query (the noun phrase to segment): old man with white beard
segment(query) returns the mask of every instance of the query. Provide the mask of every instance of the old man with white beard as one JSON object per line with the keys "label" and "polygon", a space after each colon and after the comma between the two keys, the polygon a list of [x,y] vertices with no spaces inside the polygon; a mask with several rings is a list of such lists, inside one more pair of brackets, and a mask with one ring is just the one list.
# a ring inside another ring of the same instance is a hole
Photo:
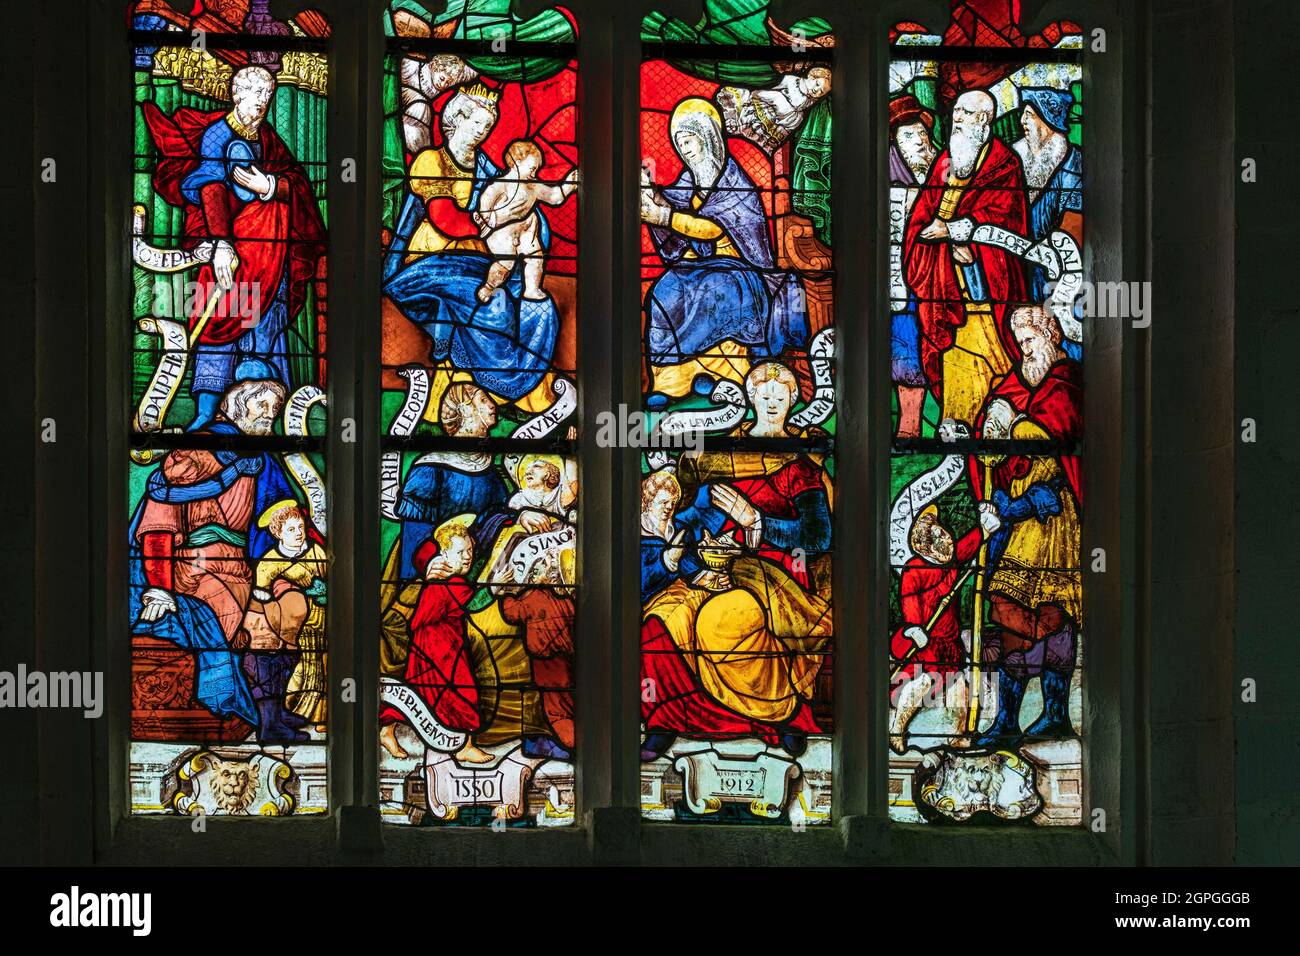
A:
{"label": "old man with white beard", "polygon": [[[1024,166],[1028,190],[1030,238],[1042,240],[1058,230],[1068,232],[1082,248],[1083,244],[1083,151],[1068,140],[1068,120],[1073,98],[1068,91],[1045,88],[1027,88],[1020,91],[1023,104],[1020,122],[1025,135],[1013,145]],[[1044,303],[1049,297],[1049,277],[1043,265],[1030,265],[1030,301]],[[1081,348],[1067,339],[1062,345],[1074,359],[1081,359]]]}
{"label": "old man with white beard", "polygon": [[187,431],[202,431],[214,421],[240,361],[254,357],[270,368],[274,380],[291,387],[287,332],[306,305],[308,284],[314,280],[326,246],[326,228],[307,172],[267,119],[275,99],[276,79],[267,69],[249,65],[234,73],[230,82],[230,109],[214,112],[184,105],[168,115],[149,102],[140,106],[159,158],[151,182],[159,197],[183,212],[183,245],[203,245],[211,250],[210,260],[201,265],[193,277],[202,294],[192,298],[188,319],[193,345],[193,367],[190,385],[196,410]]}
{"label": "old man with white beard", "polygon": [[1023,263],[1016,255],[990,244],[972,244],[971,237],[978,225],[995,225],[1024,236],[1028,227],[1024,175],[1020,158],[991,133],[997,105],[987,92],[974,90],[963,93],[953,106],[948,146],[933,163],[923,190],[912,207],[905,238],[904,271],[908,286],[918,297],[922,368],[944,418],[972,424],[984,405],[993,381],[1007,372],[1018,353],[1006,322],[1008,303],[1024,300],[1026,289]]}
{"label": "old man with white beard", "polygon": [[[1060,452],[980,460],[993,469],[991,501],[1003,526],[989,539],[987,591],[990,599],[990,618],[1000,626],[984,646],[984,661],[999,668],[997,717],[977,743],[980,747],[1012,745],[1021,735],[1019,709],[1027,681],[1040,676],[1045,712],[1023,732],[1036,738],[1059,738],[1072,734],[1068,710],[1069,692],[1082,620],[1080,558],[1081,487],[1078,456]],[[1015,309],[1009,322],[1022,356],[1019,365],[995,387],[981,426],[984,437],[1047,442],[1068,448],[1082,439],[1081,367],[1062,350],[1062,333],[1056,317],[1044,306],[1027,306]]]}

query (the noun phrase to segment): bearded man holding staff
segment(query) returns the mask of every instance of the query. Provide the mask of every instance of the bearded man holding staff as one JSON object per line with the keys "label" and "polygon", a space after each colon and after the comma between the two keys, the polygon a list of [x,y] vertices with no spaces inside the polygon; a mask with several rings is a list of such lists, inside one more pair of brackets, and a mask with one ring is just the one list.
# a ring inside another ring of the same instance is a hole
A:
{"label": "bearded man holding staff", "polygon": [[[1066,453],[983,458],[982,468],[992,468],[991,501],[1002,524],[989,541],[986,589],[990,598],[990,619],[1001,627],[983,650],[982,659],[999,669],[998,711],[989,729],[975,742],[980,746],[1007,746],[1026,736],[1039,739],[1069,737],[1073,732],[1069,711],[1070,688],[1083,621],[1080,570],[1082,487],[1078,456]],[[1024,306],[1013,311],[1010,324],[1022,356],[1019,367],[994,389],[981,426],[986,438],[1050,442],[1058,447],[1074,445],[1082,438],[1081,369],[1062,349],[1062,333],[1056,316],[1042,306]],[[1044,706],[1042,715],[1021,732],[1020,708],[1026,686],[1033,677],[1040,677]]]}
{"label": "bearded man holding staff", "polygon": [[[236,71],[231,80],[231,110],[214,113],[183,106],[169,116],[147,102],[141,112],[160,155],[153,179],[154,190],[167,202],[184,210],[183,249],[205,242],[213,245],[211,260],[200,267],[195,280],[202,290],[189,317],[191,334],[196,337],[192,387],[197,409],[188,431],[201,431],[217,418],[222,395],[231,384],[239,361],[251,358],[263,362],[286,389],[292,387],[288,367],[287,328],[306,303],[307,285],[325,252],[326,229],[305,170],[265,118],[275,92],[275,78],[263,67],[252,66]],[[199,327],[210,296],[206,290],[222,290],[207,322]]]}

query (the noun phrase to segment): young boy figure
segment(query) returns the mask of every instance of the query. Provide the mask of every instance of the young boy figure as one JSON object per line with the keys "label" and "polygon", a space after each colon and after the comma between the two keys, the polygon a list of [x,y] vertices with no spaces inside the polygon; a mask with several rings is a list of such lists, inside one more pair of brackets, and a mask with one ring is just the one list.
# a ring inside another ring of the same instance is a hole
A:
{"label": "young boy figure", "polygon": [[506,171],[483,189],[475,219],[480,227],[480,235],[495,258],[484,282],[476,293],[481,303],[489,302],[514,269],[518,260],[523,257],[523,298],[537,300],[547,298],[542,286],[544,269],[541,220],[535,207],[539,202],[554,206],[560,205],[577,189],[578,173],[574,168],[560,184],[546,183],[535,178],[544,162],[542,152],[533,142],[516,139],[505,152]]}
{"label": "young boy figure", "polygon": [[[960,636],[959,597],[957,592],[965,578],[963,570],[977,555],[984,539],[998,529],[1001,523],[991,503],[981,502],[977,525],[955,542],[951,530],[940,522],[936,505],[930,504],[915,517],[909,538],[914,555],[901,570],[900,607],[902,622],[890,639],[891,654],[897,666],[892,682],[898,693],[890,713],[889,744],[894,753],[906,753],[908,727],[936,685],[942,685],[948,698],[946,681],[956,679],[967,653]],[[959,699],[956,712],[965,713],[970,690],[964,681],[955,687]],[[950,746],[963,747],[968,741],[959,736],[951,738]]]}
{"label": "young boy figure", "polygon": [[313,722],[323,733],[327,690],[325,674],[325,577],[328,559],[323,547],[308,536],[307,519],[297,501],[286,499],[269,506],[258,519],[259,527],[267,528],[277,543],[256,561],[251,599],[242,624],[249,638],[244,667],[249,676],[259,715],[258,741],[280,743],[301,742],[310,738],[300,727]]}
{"label": "young boy figure", "polygon": [[[439,723],[449,730],[467,735],[465,744],[454,756],[459,763],[490,763],[494,757],[473,743],[473,734],[481,729],[482,719],[478,710],[479,695],[465,641],[465,614],[475,589],[467,577],[473,563],[474,543],[466,525],[454,519],[440,527],[416,552],[415,559],[425,581],[410,625],[412,634],[404,682],[418,695]],[[400,759],[408,755],[395,736],[396,723],[403,715],[390,705],[380,711],[381,743],[390,754]]]}
{"label": "young boy figure", "polygon": [[536,456],[531,462],[525,461],[521,476],[521,488],[510,499],[508,503],[511,509],[540,511],[563,519],[577,497],[577,459],[565,459],[563,474],[557,462]]}

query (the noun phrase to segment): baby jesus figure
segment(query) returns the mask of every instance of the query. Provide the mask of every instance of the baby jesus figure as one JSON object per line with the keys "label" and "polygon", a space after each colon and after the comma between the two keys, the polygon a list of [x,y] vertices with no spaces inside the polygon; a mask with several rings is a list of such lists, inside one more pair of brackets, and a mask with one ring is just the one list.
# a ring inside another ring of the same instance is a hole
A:
{"label": "baby jesus figure", "polygon": [[538,300],[547,298],[542,286],[544,273],[540,218],[535,208],[538,202],[553,206],[561,205],[578,187],[578,171],[573,169],[561,184],[547,183],[536,178],[543,163],[542,151],[532,142],[517,139],[506,149],[504,174],[484,187],[474,220],[480,227],[480,235],[495,258],[476,296],[480,302],[487,303],[513,271],[519,259],[523,257],[523,298]]}

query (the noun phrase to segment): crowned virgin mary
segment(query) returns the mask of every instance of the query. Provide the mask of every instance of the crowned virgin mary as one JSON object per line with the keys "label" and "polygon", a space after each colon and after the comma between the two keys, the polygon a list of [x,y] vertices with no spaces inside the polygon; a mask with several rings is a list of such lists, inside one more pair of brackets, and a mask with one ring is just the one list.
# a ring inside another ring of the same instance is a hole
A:
{"label": "crowned virgin mary", "polygon": [[[556,305],[548,294],[535,299],[524,296],[521,269],[517,268],[489,303],[480,303],[476,294],[492,263],[475,218],[483,188],[502,171],[480,148],[498,120],[497,92],[479,83],[456,90],[441,111],[442,144],[420,150],[410,163],[409,191],[384,263],[384,291],[403,315],[421,327],[432,339],[431,357],[435,363],[447,362],[504,403],[521,400],[541,383],[550,367],[559,324]],[[543,247],[549,247],[550,235],[545,217],[539,209]],[[512,206],[498,213],[507,221]]]}
{"label": "crowned virgin mary", "polygon": [[758,188],[727,150],[721,115],[710,101],[696,97],[682,100],[672,112],[669,129],[673,147],[685,166],[673,184],[662,189],[644,181],[640,217],[648,224],[655,250],[668,269],[651,285],[646,302],[648,355],[656,392],[675,397],[689,393],[694,378],[701,373],[742,382],[749,368],[748,356],[764,357],[806,344],[809,330],[798,279],[789,272],[776,269],[771,235]]}

